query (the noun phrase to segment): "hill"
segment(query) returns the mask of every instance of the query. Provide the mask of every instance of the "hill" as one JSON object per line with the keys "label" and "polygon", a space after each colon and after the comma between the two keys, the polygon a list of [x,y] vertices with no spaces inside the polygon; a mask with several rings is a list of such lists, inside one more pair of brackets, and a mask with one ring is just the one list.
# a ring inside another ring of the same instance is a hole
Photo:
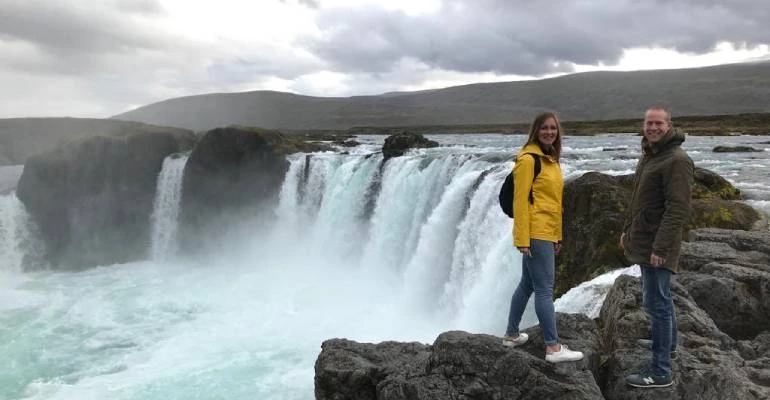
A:
{"label": "hill", "polygon": [[270,91],[208,94],[171,99],[148,105],[112,117],[117,119],[180,127],[199,131],[233,124],[285,130],[322,129],[346,129],[356,126],[415,126],[500,124],[529,121],[535,113],[544,110],[556,110],[564,120],[601,120],[639,117],[648,105],[661,103],[669,105],[675,115],[704,115],[770,112],[770,62],[758,62],[689,69],[618,72],[587,72],[540,80],[475,84],[415,92],[393,92],[375,96],[333,97],[313,97]]}
{"label": "hill", "polygon": [[102,119],[60,118],[16,118],[12,119],[0,119],[0,165],[23,164],[27,158],[31,155],[49,151],[61,143],[90,136],[121,136],[135,133],[146,132],[156,133],[163,132],[177,132],[182,133],[188,131],[177,128],[148,125],[143,123]]}

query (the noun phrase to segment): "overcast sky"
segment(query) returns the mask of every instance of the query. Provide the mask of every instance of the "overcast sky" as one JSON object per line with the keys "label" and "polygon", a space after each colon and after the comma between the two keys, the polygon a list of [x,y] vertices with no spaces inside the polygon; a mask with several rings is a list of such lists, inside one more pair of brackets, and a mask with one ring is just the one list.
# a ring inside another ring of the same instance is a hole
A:
{"label": "overcast sky", "polygon": [[765,0],[384,0],[0,0],[0,118],[40,116],[107,117],[139,106],[174,97],[215,92],[231,92],[270,89],[317,96],[345,96],[442,87],[467,83],[529,79],[590,70],[628,70],[701,66],[770,58],[770,4]]}

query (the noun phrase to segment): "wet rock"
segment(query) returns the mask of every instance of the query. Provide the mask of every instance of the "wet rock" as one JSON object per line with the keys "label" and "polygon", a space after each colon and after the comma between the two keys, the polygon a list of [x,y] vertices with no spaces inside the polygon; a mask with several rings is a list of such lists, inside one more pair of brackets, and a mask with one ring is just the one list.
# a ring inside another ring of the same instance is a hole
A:
{"label": "wet rock", "polygon": [[499,337],[455,331],[442,333],[433,344],[384,342],[379,344],[362,344],[343,339],[325,340],[315,366],[315,399],[372,399],[385,400],[408,399],[558,399],[603,399],[601,393],[594,379],[591,368],[598,368],[596,324],[585,316],[557,314],[560,334],[572,347],[587,351],[584,361],[554,365],[544,360],[542,336],[537,334],[538,328],[528,330],[534,334],[527,345],[514,349],[503,347]]}
{"label": "wet rock", "polygon": [[237,127],[216,128],[206,133],[195,147],[185,167],[180,218],[180,247],[189,252],[206,250],[211,243],[207,239],[211,232],[235,232],[245,224],[251,224],[257,218],[263,217],[274,206],[289,165],[285,155],[301,151],[316,151],[330,148],[325,144],[310,143],[299,137],[288,137],[277,132],[255,128]]}
{"label": "wet rock", "polygon": [[425,138],[423,135],[409,132],[402,132],[400,133],[394,134],[386,138],[382,150],[385,160],[402,155],[409,149],[414,148],[427,148],[438,147],[439,143]]}
{"label": "wet rock", "polygon": [[145,258],[150,241],[150,220],[156,188],[156,181],[165,157],[173,153],[189,150],[194,144],[195,138],[192,132],[142,133],[117,137],[98,136],[74,141],[60,146],[49,152],[33,156],[28,159],[17,188],[17,195],[38,225],[46,248],[46,258],[54,269],[80,269],[93,266],[127,262]]}
{"label": "wet rock", "polygon": [[748,146],[717,146],[713,148],[713,152],[719,153],[734,152],[760,152],[764,150],[760,149],[756,149],[752,147]]}
{"label": "wet rock", "polygon": [[[582,282],[626,264],[626,260],[618,246],[618,239],[622,230],[632,192],[633,175],[612,176],[596,172],[589,172],[581,176],[567,181],[564,188],[564,235],[562,252],[557,258],[556,294],[560,294]],[[751,207],[743,203],[732,201],[740,198],[740,191],[716,173],[696,167],[691,217],[685,226],[685,230],[707,227],[750,230],[762,216]]]}
{"label": "wet rock", "polygon": [[691,230],[688,242],[683,243],[681,262],[683,270],[679,279],[699,306],[708,313],[720,329],[736,339],[752,339],[762,332],[770,329],[770,321],[767,317],[770,313],[770,231],[739,231],[715,229]]}
{"label": "wet rock", "polygon": [[[599,380],[606,399],[655,399],[666,398],[689,399],[766,399],[770,394],[770,385],[762,380],[765,374],[763,368],[770,360],[767,354],[758,356],[756,351],[766,345],[765,339],[740,343],[720,331],[708,314],[699,307],[683,286],[675,283],[672,290],[677,314],[679,333],[678,357],[672,361],[674,386],[652,390],[642,390],[629,387],[624,380],[626,376],[644,368],[650,357],[650,351],[636,346],[636,340],[649,337],[649,324],[647,316],[641,309],[641,285],[639,279],[628,276],[620,276],[616,281],[605,300],[599,319],[606,357]],[[742,348],[748,354],[758,357],[748,361],[737,351]]]}

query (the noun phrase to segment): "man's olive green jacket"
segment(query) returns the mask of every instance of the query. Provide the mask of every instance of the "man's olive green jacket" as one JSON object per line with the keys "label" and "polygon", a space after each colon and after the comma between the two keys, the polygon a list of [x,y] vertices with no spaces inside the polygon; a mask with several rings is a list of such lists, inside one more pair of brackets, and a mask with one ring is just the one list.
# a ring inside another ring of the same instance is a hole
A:
{"label": "man's olive green jacket", "polygon": [[627,219],[624,229],[624,241],[625,255],[630,263],[649,266],[651,252],[665,259],[664,267],[677,273],[682,236],[683,226],[688,220],[690,216],[694,166],[692,160],[681,147],[686,137],[681,133],[671,132],[654,145],[648,142],[646,138],[642,140],[642,156],[638,163],[634,179],[634,188]]}

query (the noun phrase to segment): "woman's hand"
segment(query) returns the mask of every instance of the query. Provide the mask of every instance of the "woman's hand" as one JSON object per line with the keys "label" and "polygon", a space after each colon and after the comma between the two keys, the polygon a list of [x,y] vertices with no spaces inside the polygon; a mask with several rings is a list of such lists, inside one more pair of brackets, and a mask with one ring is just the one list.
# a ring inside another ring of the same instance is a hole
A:
{"label": "woman's hand", "polygon": [[560,242],[555,242],[554,245],[554,251],[555,255],[557,255],[559,254],[562,247],[562,243]]}
{"label": "woman's hand", "polygon": [[532,257],[531,251],[529,247],[517,247],[518,250],[524,255],[529,256],[527,257]]}

